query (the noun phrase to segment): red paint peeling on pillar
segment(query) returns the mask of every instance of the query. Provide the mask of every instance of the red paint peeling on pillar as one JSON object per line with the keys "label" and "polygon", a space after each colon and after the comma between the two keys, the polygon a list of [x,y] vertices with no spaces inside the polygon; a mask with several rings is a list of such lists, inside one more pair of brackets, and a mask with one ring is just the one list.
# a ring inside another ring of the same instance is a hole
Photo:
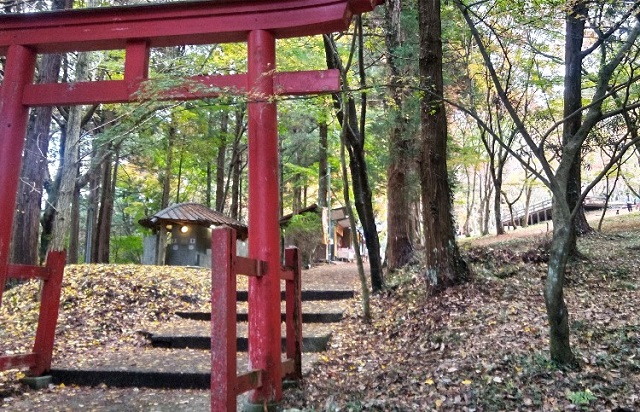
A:
{"label": "red paint peeling on pillar", "polygon": [[282,371],[280,355],[281,343],[280,312],[280,254],[278,154],[277,119],[276,104],[274,100],[273,75],[275,71],[275,37],[272,33],[262,30],[251,31],[248,40],[248,87],[250,91],[250,102],[248,106],[249,163],[249,254],[251,258],[267,261],[266,274],[259,278],[251,278],[249,284],[249,306],[251,313],[249,320],[249,346],[250,368],[265,370],[262,387],[253,391],[250,400],[255,403],[267,403],[280,400],[282,395]]}

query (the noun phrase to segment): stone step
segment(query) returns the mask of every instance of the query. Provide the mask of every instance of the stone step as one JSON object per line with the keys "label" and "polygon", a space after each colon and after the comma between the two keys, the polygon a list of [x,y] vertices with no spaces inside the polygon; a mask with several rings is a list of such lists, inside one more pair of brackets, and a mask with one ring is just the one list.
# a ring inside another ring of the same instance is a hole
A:
{"label": "stone step", "polygon": [[[354,289],[316,289],[312,290],[302,290],[302,301],[315,301],[338,300],[352,299],[355,295]],[[244,290],[238,290],[236,298],[237,302],[246,302],[248,299],[248,291]],[[285,300],[285,292],[281,290],[281,300]]]}
{"label": "stone step", "polygon": [[[154,347],[181,349],[185,348],[206,350],[210,349],[210,323],[186,319],[182,319],[166,323],[157,330],[149,331],[142,331],[148,338]],[[322,352],[326,350],[331,336],[331,327],[320,324],[303,324],[303,333],[302,352]],[[246,323],[239,323],[237,326],[237,350],[245,353],[248,349],[248,327]],[[282,348],[283,352],[285,348],[285,339],[284,324],[282,324]]]}
{"label": "stone step", "polygon": [[[302,302],[302,307],[303,323],[326,323],[339,322],[343,317],[343,312],[347,304],[345,301],[310,301],[306,302]],[[207,311],[192,311],[190,312],[176,312],[175,314],[181,318],[204,321],[210,321],[211,317],[211,313]],[[237,307],[237,322],[248,322],[248,306],[247,302],[238,302]],[[285,302],[281,302],[281,318],[284,323],[285,317]]]}
{"label": "stone step", "polygon": [[[55,384],[90,386],[106,385],[112,387],[140,387],[174,389],[210,389],[211,363],[210,353],[202,350],[151,348],[140,348],[133,352],[105,352],[99,359],[83,360],[74,364],[73,359],[64,358],[64,366],[55,363],[50,372]],[[303,373],[308,372],[312,364],[318,360],[318,354],[303,354],[302,361]],[[248,370],[248,355],[244,353],[238,353],[237,369],[239,374]]]}
{"label": "stone step", "polygon": [[[333,323],[341,321],[343,318],[343,311],[336,311],[334,312],[317,312],[313,313],[309,312],[303,312],[302,317],[303,323]],[[176,312],[176,315],[182,318],[201,321],[211,321],[211,312]],[[237,322],[248,322],[248,312],[244,311],[239,311],[237,314]],[[281,319],[284,323],[286,317],[285,313],[281,313]]]}

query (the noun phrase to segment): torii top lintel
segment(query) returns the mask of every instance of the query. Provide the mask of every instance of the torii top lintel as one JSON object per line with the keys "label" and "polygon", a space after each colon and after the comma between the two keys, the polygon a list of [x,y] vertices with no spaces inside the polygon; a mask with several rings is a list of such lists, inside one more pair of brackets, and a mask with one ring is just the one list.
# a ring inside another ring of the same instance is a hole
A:
{"label": "torii top lintel", "polygon": [[28,47],[39,53],[122,49],[131,41],[146,41],[149,47],[163,47],[192,44],[208,44],[245,41],[250,30],[268,30],[277,38],[298,37],[346,30],[352,15],[370,11],[384,0],[215,0],[213,1],[183,2],[158,5],[115,7],[0,16],[0,54],[5,54],[9,46],[17,44]]}

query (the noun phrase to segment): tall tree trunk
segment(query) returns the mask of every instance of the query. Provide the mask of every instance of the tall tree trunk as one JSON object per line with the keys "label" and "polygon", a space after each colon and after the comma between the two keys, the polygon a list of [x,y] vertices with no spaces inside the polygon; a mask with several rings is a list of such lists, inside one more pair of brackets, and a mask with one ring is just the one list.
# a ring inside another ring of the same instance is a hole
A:
{"label": "tall tree trunk", "polygon": [[109,263],[110,257],[110,244],[112,220],[114,205],[115,190],[117,179],[117,173],[119,162],[119,150],[117,149],[110,154],[105,161],[100,206],[97,222],[97,233],[95,245],[95,263]]}
{"label": "tall tree trunk", "polygon": [[[549,258],[548,271],[544,295],[550,331],[550,353],[551,359],[561,364],[568,365],[575,365],[575,358],[571,350],[570,341],[569,317],[563,293],[566,266],[568,260],[574,229],[570,212],[567,207],[554,200],[553,205],[553,235]],[[559,195],[554,193],[554,197]]]}
{"label": "tall tree trunk", "polygon": [[466,168],[467,185],[466,196],[466,202],[465,219],[464,223],[462,227],[462,233],[467,237],[471,237],[471,217],[475,203],[476,188],[477,172],[475,165],[472,171],[473,179],[470,178],[468,168]]}
{"label": "tall tree trunk", "polygon": [[523,219],[522,226],[523,228],[528,226],[529,222],[530,210],[530,206],[532,191],[532,187],[530,183],[527,183],[527,185],[525,189],[525,201]]}
{"label": "tall tree trunk", "polygon": [[424,92],[421,102],[421,131],[422,145],[420,165],[420,175],[424,222],[426,265],[425,274],[434,291],[440,290],[467,280],[469,276],[467,264],[461,257],[455,238],[452,213],[452,195],[449,184],[447,165],[447,120],[444,105],[442,101],[443,91],[442,61],[441,24],[440,0],[418,0],[420,44],[419,66],[421,88]]}
{"label": "tall tree trunk", "polygon": [[[88,179],[89,191],[87,202],[86,231],[85,240],[84,262],[89,263],[93,262],[93,255],[92,253],[96,238],[96,228],[97,224],[96,217],[99,205],[100,191],[100,179],[102,166],[93,167]],[[94,152],[96,153],[95,158],[99,158],[100,149]]]}
{"label": "tall tree trunk", "polygon": [[79,255],[79,246],[80,224],[80,187],[77,183],[74,188],[71,215],[71,224],[69,240],[69,246],[67,254],[67,264],[74,264],[78,263]]}
{"label": "tall tree trunk", "polygon": [[47,252],[51,241],[55,217],[62,177],[66,150],[68,127],[65,125],[61,127],[60,134],[59,157],[60,161],[53,179],[45,182],[44,186],[47,193],[47,202],[41,219],[42,231],[40,237],[40,245],[39,252],[40,261],[44,261]]}
{"label": "tall tree trunk", "polygon": [[[565,55],[564,103],[563,115],[565,120],[563,130],[563,145],[567,145],[579,130],[582,124],[582,117],[580,109],[582,108],[582,46],[584,37],[585,21],[588,12],[586,2],[582,0],[569,2],[571,8],[566,15]],[[581,195],[581,164],[582,156],[579,152],[573,163],[567,189],[567,200],[571,211],[577,206]],[[570,250],[572,255],[576,253],[576,236],[593,231],[587,221],[581,205],[574,221],[569,243]]]}
{"label": "tall tree trunk", "polygon": [[[168,129],[167,134],[167,154],[165,167],[162,178],[162,183],[163,189],[160,208],[165,210],[169,205],[170,191],[172,174],[173,160],[173,152],[175,136],[176,131],[172,124]],[[167,230],[165,225],[160,225],[158,232],[158,238],[156,254],[156,265],[164,265],[165,263],[167,240]]]}
{"label": "tall tree trunk", "polygon": [[493,198],[495,203],[493,204],[496,228],[497,235],[501,235],[505,233],[504,226],[502,222],[501,205],[501,196],[503,180],[502,171],[502,167],[498,167],[496,171],[495,176],[493,179],[494,190],[495,190]]}
{"label": "tall tree trunk", "polygon": [[[83,112],[81,106],[72,106],[69,110],[64,157],[59,191],[56,206],[56,211],[51,236],[51,241],[47,250],[58,251],[65,249],[66,238],[69,232],[71,225],[71,214],[72,204],[78,176],[79,146],[82,129]],[[82,81],[88,79],[89,65],[89,53],[79,53],[76,62],[76,81]]]}
{"label": "tall tree trunk", "polygon": [[386,32],[385,41],[388,66],[391,73],[390,85],[388,89],[388,93],[393,101],[393,106],[389,109],[393,118],[389,138],[389,164],[387,170],[387,221],[388,239],[386,256],[388,270],[395,270],[405,265],[411,260],[413,253],[410,230],[409,197],[407,174],[411,169],[413,162],[411,154],[410,141],[406,133],[406,122],[404,114],[405,87],[399,60],[396,56],[401,46],[404,35],[400,22],[402,4],[402,0],[388,0],[385,15],[385,26]]}
{"label": "tall tree trunk", "polygon": [[[364,148],[364,136],[361,131],[355,108],[355,101],[351,96],[347,96],[348,117],[344,117],[342,97],[340,94],[333,94],[334,106],[337,111],[337,117],[341,125],[346,125],[347,132],[345,139],[346,146],[349,153],[349,165],[351,173],[355,206],[363,229],[369,257],[371,283],[373,293],[384,289],[384,280],[382,272],[382,266],[379,241],[372,203],[372,192],[369,183]],[[323,36],[328,69],[338,69],[342,72],[343,87],[348,87],[346,80],[346,72],[339,57],[334,40],[329,35]]]}

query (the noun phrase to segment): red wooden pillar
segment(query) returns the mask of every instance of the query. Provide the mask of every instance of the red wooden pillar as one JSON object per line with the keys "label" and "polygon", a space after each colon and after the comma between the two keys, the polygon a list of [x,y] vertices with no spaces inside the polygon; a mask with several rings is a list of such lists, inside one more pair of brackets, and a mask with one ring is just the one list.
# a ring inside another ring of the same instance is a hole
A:
{"label": "red wooden pillar", "polygon": [[287,378],[299,381],[302,379],[302,370],[301,366],[302,358],[302,311],[301,288],[301,256],[298,248],[287,248],[285,251],[285,266],[292,269],[293,279],[286,281],[286,287],[285,291],[286,301],[286,349],[287,359],[293,359],[295,367],[293,372],[288,375]]}
{"label": "red wooden pillar", "polygon": [[225,227],[212,230],[212,280],[211,303],[211,359],[212,363],[211,376],[211,411],[235,411],[237,407],[237,360],[236,337],[236,272],[234,267],[236,252],[236,234],[232,229]]}
{"label": "red wooden pillar", "polygon": [[249,346],[250,368],[264,370],[262,387],[253,391],[250,398],[252,403],[266,405],[281,399],[282,393],[280,294],[279,196],[277,116],[276,104],[274,99],[273,75],[275,71],[275,38],[272,33],[262,30],[254,30],[249,33],[248,42],[248,84],[250,99],[248,107],[249,167],[249,257],[267,262],[265,275],[258,278],[252,277],[249,282],[249,306],[251,315],[249,319]]}
{"label": "red wooden pillar", "polygon": [[22,98],[25,86],[32,82],[34,72],[36,55],[34,51],[19,45],[13,45],[8,48],[3,82],[0,91],[0,189],[2,194],[0,198],[0,210],[2,214],[0,218],[0,306],[7,276],[7,266],[9,262],[10,244],[17,189],[28,116],[28,107],[22,104]]}
{"label": "red wooden pillar", "polygon": [[30,373],[34,376],[39,376],[49,371],[51,367],[53,346],[54,346],[55,332],[58,316],[64,269],[66,261],[66,253],[63,251],[52,251],[47,254],[46,269],[47,275],[43,283],[38,324],[36,334],[33,352],[38,354],[36,365],[32,367]]}

